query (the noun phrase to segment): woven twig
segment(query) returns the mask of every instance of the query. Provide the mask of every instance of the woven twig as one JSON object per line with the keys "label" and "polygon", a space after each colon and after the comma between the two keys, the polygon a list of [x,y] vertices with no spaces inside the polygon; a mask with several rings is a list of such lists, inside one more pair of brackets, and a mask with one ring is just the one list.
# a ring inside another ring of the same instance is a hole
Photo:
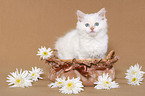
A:
{"label": "woven twig", "polygon": [[115,56],[115,51],[113,50],[105,57],[107,58],[101,59],[74,59],[76,58],[72,59],[59,59],[55,56],[57,55],[55,55],[47,60],[46,59],[46,63],[50,64],[52,67],[56,67],[56,68],[60,67],[65,64],[72,65],[72,66],[77,67],[81,65],[83,65],[90,68],[91,67],[95,67],[95,69],[100,70],[109,69],[107,68],[111,69],[116,62],[118,61],[119,57],[117,56]]}

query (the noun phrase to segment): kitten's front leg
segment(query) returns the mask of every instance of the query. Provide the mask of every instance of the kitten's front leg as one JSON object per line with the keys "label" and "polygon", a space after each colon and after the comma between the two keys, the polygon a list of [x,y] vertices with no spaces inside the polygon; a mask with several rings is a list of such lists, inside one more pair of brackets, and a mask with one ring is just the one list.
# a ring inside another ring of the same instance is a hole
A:
{"label": "kitten's front leg", "polygon": [[80,59],[85,59],[85,57],[82,53],[78,52],[77,53],[77,58]]}
{"label": "kitten's front leg", "polygon": [[78,59],[84,59],[84,57],[82,56],[78,56]]}
{"label": "kitten's front leg", "polygon": [[103,59],[107,56],[104,54],[100,55],[97,55],[92,58]]}
{"label": "kitten's front leg", "polygon": [[71,54],[66,54],[64,57],[64,59],[73,59],[75,57]]}
{"label": "kitten's front leg", "polygon": [[64,52],[58,52],[58,55],[59,59],[73,59],[73,57],[74,59],[73,54],[70,53],[66,51]]}
{"label": "kitten's front leg", "polygon": [[107,56],[104,54],[100,57],[103,59]]}

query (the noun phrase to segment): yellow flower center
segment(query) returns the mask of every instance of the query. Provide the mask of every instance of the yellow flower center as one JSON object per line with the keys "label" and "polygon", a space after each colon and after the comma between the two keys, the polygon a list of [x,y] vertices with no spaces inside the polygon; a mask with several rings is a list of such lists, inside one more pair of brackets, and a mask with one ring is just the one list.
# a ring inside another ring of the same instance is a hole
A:
{"label": "yellow flower center", "polygon": [[49,54],[47,52],[43,52],[44,56],[45,55]]}
{"label": "yellow flower center", "polygon": [[133,71],[133,75],[134,74],[137,72]]}
{"label": "yellow flower center", "polygon": [[19,79],[17,79],[16,82],[19,83],[22,81]]}
{"label": "yellow flower center", "polygon": [[133,78],[132,81],[135,82],[136,80],[136,78]]}
{"label": "yellow flower center", "polygon": [[62,82],[57,82],[60,84],[62,84]]}
{"label": "yellow flower center", "polygon": [[31,75],[34,76],[36,74],[34,73]]}
{"label": "yellow flower center", "polygon": [[108,80],[107,82],[106,80],[106,84],[109,84]]}
{"label": "yellow flower center", "polygon": [[68,83],[67,86],[70,87],[72,86],[72,83]]}

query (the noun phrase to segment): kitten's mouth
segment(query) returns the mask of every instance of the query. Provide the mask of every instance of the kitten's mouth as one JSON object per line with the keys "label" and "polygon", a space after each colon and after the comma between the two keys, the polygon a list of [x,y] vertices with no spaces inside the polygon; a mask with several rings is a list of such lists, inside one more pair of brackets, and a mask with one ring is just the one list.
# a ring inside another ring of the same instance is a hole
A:
{"label": "kitten's mouth", "polygon": [[90,31],[90,33],[95,33],[95,31]]}
{"label": "kitten's mouth", "polygon": [[94,30],[90,30],[90,32],[94,32]]}
{"label": "kitten's mouth", "polygon": [[90,34],[92,36],[96,35],[96,32],[94,31],[90,31],[89,35]]}

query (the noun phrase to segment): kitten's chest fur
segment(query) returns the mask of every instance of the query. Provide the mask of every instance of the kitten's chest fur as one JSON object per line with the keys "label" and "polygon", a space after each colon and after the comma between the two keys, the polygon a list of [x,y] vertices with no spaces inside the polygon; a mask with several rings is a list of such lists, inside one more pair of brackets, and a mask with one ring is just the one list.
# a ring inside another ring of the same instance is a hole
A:
{"label": "kitten's chest fur", "polygon": [[80,49],[83,49],[83,51],[95,51],[97,48],[98,47],[101,45],[99,41],[100,40],[97,40],[93,38],[94,39],[81,38],[80,39],[80,43],[79,41],[80,47]]}
{"label": "kitten's chest fur", "polygon": [[84,57],[87,58],[94,58],[95,57],[100,58],[98,56],[104,55],[107,51],[108,37],[107,33],[106,35],[105,33],[104,36],[100,36],[90,37],[85,37],[87,38],[80,36],[79,41],[79,48],[80,54],[84,54]]}

